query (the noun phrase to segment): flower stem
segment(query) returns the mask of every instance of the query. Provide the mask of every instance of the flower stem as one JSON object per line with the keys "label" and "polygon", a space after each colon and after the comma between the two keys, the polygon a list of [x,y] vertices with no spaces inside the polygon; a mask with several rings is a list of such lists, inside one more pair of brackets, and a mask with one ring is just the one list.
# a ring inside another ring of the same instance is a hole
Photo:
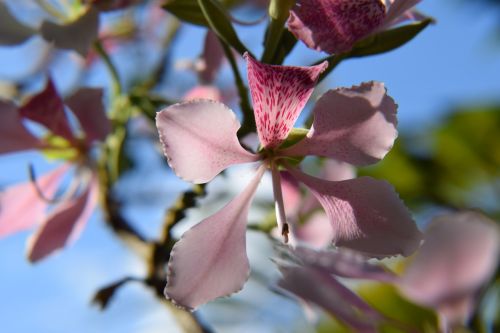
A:
{"label": "flower stem", "polygon": [[223,40],[219,39],[222,46],[225,54],[229,62],[234,75],[235,81],[240,99],[240,106],[243,116],[243,123],[241,127],[238,132],[238,137],[242,137],[251,132],[255,130],[255,121],[253,113],[253,110],[250,105],[248,94],[248,90],[244,83],[239,71],[236,60],[230,48]]}
{"label": "flower stem", "polygon": [[119,75],[116,67],[113,63],[110,57],[103,46],[100,40],[96,40],[94,43],[94,49],[99,55],[102,59],[108,70],[111,76],[112,82],[113,92],[115,96],[122,94],[122,87]]}
{"label": "flower stem", "polygon": [[278,227],[282,236],[284,237],[284,243],[288,243],[289,226],[286,220],[286,215],[285,211],[282,191],[281,186],[281,180],[279,172],[275,163],[273,162],[271,165],[272,179],[273,189],[275,204],[276,216]]}

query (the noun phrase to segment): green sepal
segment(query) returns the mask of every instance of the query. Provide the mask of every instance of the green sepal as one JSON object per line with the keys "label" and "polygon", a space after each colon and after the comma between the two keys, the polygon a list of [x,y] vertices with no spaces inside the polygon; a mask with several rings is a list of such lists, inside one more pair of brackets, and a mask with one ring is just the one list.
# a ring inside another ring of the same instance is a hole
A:
{"label": "green sepal", "polygon": [[309,131],[308,129],[300,128],[292,128],[292,129],[287,137],[280,146],[279,149],[284,149],[290,147],[295,144],[304,139]]}
{"label": "green sepal", "polygon": [[48,147],[41,150],[42,154],[49,160],[74,160],[78,158],[79,152],[69,141],[62,137],[53,134],[49,134],[43,138]]}

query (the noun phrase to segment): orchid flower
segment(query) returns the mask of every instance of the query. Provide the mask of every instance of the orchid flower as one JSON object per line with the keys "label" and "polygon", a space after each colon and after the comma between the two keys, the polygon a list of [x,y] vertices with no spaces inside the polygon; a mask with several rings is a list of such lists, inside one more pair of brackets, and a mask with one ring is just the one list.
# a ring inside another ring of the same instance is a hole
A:
{"label": "orchid flower", "polygon": [[317,305],[353,329],[357,332],[377,332],[377,327],[386,320],[384,316],[338,280],[339,278],[360,279],[392,283],[397,280],[397,276],[383,266],[368,262],[366,257],[355,251],[340,249],[325,251],[316,251],[306,247],[300,246],[294,249],[290,248],[280,250],[286,257],[274,260],[278,266],[283,276],[278,282],[278,286],[304,300],[309,304]]}
{"label": "orchid flower", "polygon": [[[45,89],[19,108],[10,102],[0,101],[0,153],[8,153],[36,149],[44,152],[68,156],[62,165],[42,176],[27,183],[23,183],[12,186],[0,193],[0,237],[38,226],[37,232],[28,239],[28,259],[34,263],[66,245],[69,241],[77,238],[97,203],[98,182],[94,163],[90,157],[90,151],[94,142],[104,140],[111,128],[102,104],[102,91],[98,89],[82,88],[64,102],[76,117],[82,131],[78,133],[72,129],[65,113],[65,105],[57,93],[50,79]],[[23,122],[23,117],[45,127],[51,133],[43,138],[36,137],[28,131]],[[53,199],[65,176],[73,166],[78,177],[71,184],[66,192],[60,197]]]}
{"label": "orchid flower", "polygon": [[385,2],[381,0],[298,0],[295,6],[290,12],[288,23],[288,29],[300,40],[305,43],[307,47],[330,54],[340,53],[348,51],[353,47],[356,42],[369,35],[378,31],[386,29],[401,22],[402,19],[411,19],[415,17],[407,13],[421,0],[393,0]]}
{"label": "orchid flower", "polygon": [[448,332],[455,325],[463,324],[472,314],[476,304],[479,289],[488,282],[495,273],[500,255],[500,229],[496,223],[477,212],[466,211],[442,216],[434,219],[424,233],[424,243],[414,259],[406,269],[399,283],[400,290],[410,299],[419,304],[435,309],[439,315],[442,332]]}
{"label": "orchid flower", "polygon": [[321,97],[314,109],[314,124],[304,139],[288,147],[283,144],[312,92],[319,75],[326,68],[326,63],[310,67],[278,66],[262,64],[246,54],[248,76],[258,134],[262,149],[255,153],[245,150],[240,144],[236,134],[240,125],[234,113],[223,104],[215,101],[200,100],[171,105],[157,114],[156,122],[161,142],[170,167],[182,179],[196,184],[208,182],[230,165],[251,162],[259,162],[256,175],[243,191],[223,208],[186,232],[173,248],[168,266],[166,296],[178,305],[190,309],[218,297],[240,290],[250,273],[245,244],[246,218],[254,193],[265,171],[271,170],[278,226],[286,242],[289,231],[280,183],[280,169],[285,168],[290,175],[310,189],[324,208],[334,231],[333,242],[337,245],[357,249],[375,256],[408,255],[419,245],[420,235],[408,211],[391,186],[386,182],[366,177],[341,181],[327,181],[305,174],[292,164],[290,158],[311,155],[330,157],[360,165],[374,163],[383,157],[391,147],[396,136],[396,104],[386,93],[383,84],[374,82],[365,83],[358,87],[330,90]]}

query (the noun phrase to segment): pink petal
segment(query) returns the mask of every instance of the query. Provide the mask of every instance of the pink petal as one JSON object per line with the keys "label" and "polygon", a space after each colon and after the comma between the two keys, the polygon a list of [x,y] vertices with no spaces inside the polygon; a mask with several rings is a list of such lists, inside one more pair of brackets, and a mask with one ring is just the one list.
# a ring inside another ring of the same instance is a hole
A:
{"label": "pink petal", "polygon": [[213,215],[205,219],[185,233],[173,248],[168,266],[167,283],[164,294],[177,305],[191,310],[202,304],[219,297],[226,296],[240,290],[247,279],[249,274],[249,265],[246,253],[246,241],[245,236],[247,216],[252,198],[265,170],[265,166],[261,166],[257,174],[246,189],[224,207]]}
{"label": "pink petal", "polygon": [[367,258],[358,252],[346,249],[328,250],[314,250],[303,246],[299,246],[291,250],[294,255],[305,265],[317,267],[330,273],[341,277],[348,278],[365,279],[388,282],[392,282],[396,281],[397,276],[383,266],[370,263]]}
{"label": "pink petal", "polygon": [[157,114],[156,123],[162,145],[170,166],[177,175],[183,179],[195,183],[204,183],[209,181],[230,165],[256,161],[259,157],[244,150],[238,141],[236,134],[240,125],[233,112],[222,103],[206,100],[198,100],[173,105],[163,110]]}
{"label": "pink petal", "polygon": [[296,6],[291,10],[288,22],[288,28],[298,39],[302,41],[310,48],[331,54],[349,51],[355,42],[375,31],[383,22],[386,14],[384,4],[379,0],[298,0]]}
{"label": "pink petal", "polygon": [[319,306],[352,328],[357,332],[376,332],[376,327],[382,318],[375,310],[358,296],[339,282],[326,271],[310,266],[301,267],[293,266],[281,266],[280,269],[283,274],[283,278],[277,283],[280,287],[293,293],[306,301]]}
{"label": "pink petal", "polygon": [[24,117],[43,125],[53,133],[69,140],[73,140],[73,135],[68,120],[64,111],[64,105],[62,100],[58,94],[51,79],[48,79],[44,90],[31,98],[27,103],[20,108],[20,114]]}
{"label": "pink petal", "polygon": [[106,114],[102,100],[103,95],[102,89],[82,88],[65,100],[67,105],[76,116],[85,135],[86,141],[90,144],[93,140],[103,141],[111,131],[111,123]]}
{"label": "pink petal", "polygon": [[201,99],[213,100],[214,101],[222,102],[222,96],[220,91],[217,87],[208,85],[206,86],[197,86],[190,90],[184,95],[183,100],[184,101],[189,101]]}
{"label": "pink petal", "polygon": [[387,14],[384,20],[383,27],[387,28],[395,23],[400,17],[404,15],[410,10],[418,4],[422,0],[394,0],[388,9]]}
{"label": "pink petal", "polygon": [[479,213],[473,212],[461,212],[445,215],[434,219],[425,232],[424,243],[417,255],[405,272],[400,286],[403,292],[415,302],[428,306],[433,307],[453,321],[458,319],[465,320],[472,309],[473,297],[480,287],[490,279],[494,273],[497,266],[500,253],[500,230],[496,224]]}
{"label": "pink petal", "polygon": [[383,83],[370,82],[349,89],[343,88],[328,91],[319,100],[314,109],[314,120],[313,125],[306,138],[295,145],[281,152],[282,155],[294,156],[314,155],[330,157],[356,165],[365,165],[374,163],[382,159],[392,147],[397,134],[396,126],[397,122],[396,115],[397,107],[392,98],[387,95]]}
{"label": "pink petal", "polygon": [[273,148],[278,146],[288,135],[303,108],[310,96],[313,90],[319,76],[327,66],[327,62],[311,67],[283,66],[269,65],[261,63],[257,61],[247,54],[244,54],[247,62],[248,79],[252,98],[257,129],[261,143],[265,148]]}
{"label": "pink petal", "polygon": [[80,196],[60,204],[46,219],[34,235],[32,235],[28,241],[27,250],[28,259],[32,262],[36,262],[42,259],[65,246],[70,240],[74,240],[80,233],[92,213],[97,202],[98,185],[96,181],[92,180],[88,186]]}
{"label": "pink petal", "polygon": [[[334,233],[327,215],[322,211],[318,211],[305,216],[307,216],[307,220],[300,224],[295,223],[295,224],[292,228],[293,235],[296,239],[318,248],[324,248],[331,244],[334,237]],[[289,221],[293,221],[291,218]]]}
{"label": "pink petal", "polygon": [[8,102],[0,100],[0,154],[39,148],[43,145],[39,140],[28,132],[24,126],[16,106]]}
{"label": "pink petal", "polygon": [[325,210],[332,224],[334,231],[334,243],[339,246],[343,246],[376,256],[388,256],[400,254],[407,256],[414,252],[420,244],[421,235],[411,217],[410,213],[393,188],[389,183],[368,177],[364,177],[342,181],[326,181],[305,174],[296,169],[288,168],[290,173],[309,188],[319,201]]}
{"label": "pink petal", "polygon": [[[41,198],[34,185],[30,182],[26,182],[9,187],[5,191],[0,193],[0,237],[7,236],[16,232],[28,229],[36,225],[42,220],[45,215],[48,204],[45,200]],[[45,197],[52,198],[59,186],[64,174],[69,166],[65,164],[37,179],[37,184]]]}
{"label": "pink petal", "polygon": [[302,196],[300,191],[299,184],[287,171],[280,172],[281,184],[284,205],[287,216],[293,216],[297,215],[302,201]]}
{"label": "pink petal", "polygon": [[74,50],[84,57],[86,56],[93,42],[98,39],[99,17],[99,13],[97,9],[91,6],[87,12],[71,23],[62,25],[47,21],[43,22],[40,28],[40,32],[42,36],[46,41],[54,43],[57,48]]}
{"label": "pink petal", "polygon": [[204,61],[204,69],[200,71],[200,76],[203,81],[209,83],[213,81],[222,64],[225,57],[223,49],[221,44],[216,34],[212,31],[208,30],[205,37],[204,46],[202,57]]}

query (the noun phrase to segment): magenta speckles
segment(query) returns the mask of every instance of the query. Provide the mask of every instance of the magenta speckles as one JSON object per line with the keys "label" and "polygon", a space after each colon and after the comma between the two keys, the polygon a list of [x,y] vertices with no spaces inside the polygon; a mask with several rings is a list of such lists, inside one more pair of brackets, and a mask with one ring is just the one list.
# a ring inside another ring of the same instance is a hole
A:
{"label": "magenta speckles", "polygon": [[285,66],[280,66],[268,65],[258,62],[250,56],[245,55],[248,65],[248,77],[254,110],[256,123],[260,141],[265,148],[275,148],[286,138],[311,94],[319,76],[327,66],[327,62],[311,67]]}
{"label": "magenta speckles", "polygon": [[296,6],[292,9],[288,23],[288,28],[297,38],[301,40],[309,47],[320,51],[324,51],[331,54],[341,52],[348,51],[356,41],[371,33],[383,23],[386,15],[386,8],[382,0],[298,0]]}

